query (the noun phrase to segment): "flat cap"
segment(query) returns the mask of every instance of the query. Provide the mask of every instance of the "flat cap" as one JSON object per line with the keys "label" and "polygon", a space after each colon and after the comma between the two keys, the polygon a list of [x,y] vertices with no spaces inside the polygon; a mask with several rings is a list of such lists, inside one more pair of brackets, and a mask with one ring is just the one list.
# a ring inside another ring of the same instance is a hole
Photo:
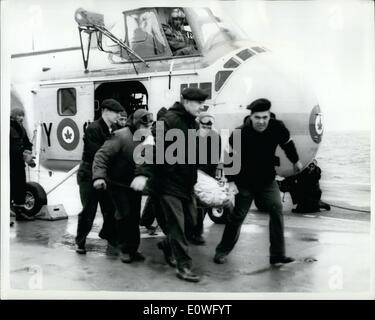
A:
{"label": "flat cap", "polygon": [[188,87],[183,90],[181,94],[184,99],[195,101],[204,101],[207,99],[208,95],[202,90],[198,88],[196,88]]}
{"label": "flat cap", "polygon": [[120,116],[123,117],[127,117],[128,116],[126,111],[124,110],[120,112]]}
{"label": "flat cap", "polygon": [[271,102],[269,100],[262,98],[254,101],[246,107],[251,111],[251,113],[257,112],[261,112],[270,110],[271,106]]}
{"label": "flat cap", "polygon": [[136,126],[140,124],[147,125],[153,122],[153,114],[144,109],[139,109],[135,111],[133,115],[133,124]]}
{"label": "flat cap", "polygon": [[108,109],[115,112],[120,112],[124,111],[124,109],[120,103],[113,99],[104,99],[101,105],[102,110],[103,109]]}

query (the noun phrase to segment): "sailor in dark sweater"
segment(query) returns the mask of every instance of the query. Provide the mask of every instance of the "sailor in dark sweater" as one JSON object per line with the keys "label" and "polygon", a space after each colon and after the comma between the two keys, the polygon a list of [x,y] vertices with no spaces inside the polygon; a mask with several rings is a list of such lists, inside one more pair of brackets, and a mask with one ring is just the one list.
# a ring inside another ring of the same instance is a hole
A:
{"label": "sailor in dark sweater", "polygon": [[[233,176],[228,176],[228,180],[235,183],[239,191],[235,198],[235,208],[229,215],[221,241],[217,247],[214,262],[221,264],[226,262],[226,257],[234,247],[239,238],[241,226],[254,199],[263,203],[270,215],[270,261],[272,265],[293,262],[292,258],[285,256],[284,229],[283,225],[282,206],[279,188],[275,180],[275,152],[278,145],[282,148],[293,165],[296,172],[300,172],[302,168],[294,143],[291,139],[289,131],[281,121],[271,118],[270,112],[271,102],[265,99],[257,99],[248,106],[251,111],[250,117],[245,118],[244,124],[239,128],[241,135],[241,150],[232,150],[241,154],[241,168],[238,174]],[[233,132],[228,142],[233,149]]]}
{"label": "sailor in dark sweater", "polygon": [[101,103],[102,112],[102,116],[87,127],[83,140],[84,144],[82,158],[79,169],[77,173],[77,180],[79,187],[80,196],[82,204],[82,210],[78,216],[77,234],[75,239],[77,247],[76,252],[80,254],[85,254],[86,250],[85,246],[87,237],[92,228],[96,214],[98,203],[100,205],[103,216],[103,227],[99,234],[99,237],[108,241],[109,248],[116,246],[117,240],[114,213],[115,208],[107,191],[103,190],[97,190],[93,187],[92,176],[92,164],[96,153],[101,147],[107,139],[111,138],[111,127],[117,120],[124,109],[120,103],[113,99],[106,99]]}
{"label": "sailor in dark sweater", "polygon": [[105,142],[95,155],[92,168],[93,175],[92,176],[94,188],[99,190],[108,188],[112,200],[115,206],[115,215],[117,231],[117,235],[121,261],[125,263],[130,263],[134,261],[143,261],[145,258],[138,250],[140,243],[140,237],[139,224],[142,194],[130,188],[130,183],[134,180],[136,164],[135,160],[138,154],[137,147],[142,143],[141,139],[135,138],[140,134],[145,137],[151,133],[150,129],[153,121],[152,114],[143,109],[139,109],[131,115],[130,120],[125,128],[116,131],[112,137]]}

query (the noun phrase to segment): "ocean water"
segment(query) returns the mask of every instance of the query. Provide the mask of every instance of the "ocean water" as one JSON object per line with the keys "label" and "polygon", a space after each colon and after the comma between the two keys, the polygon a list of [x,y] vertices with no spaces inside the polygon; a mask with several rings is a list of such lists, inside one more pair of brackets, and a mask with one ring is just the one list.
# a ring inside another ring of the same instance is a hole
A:
{"label": "ocean water", "polygon": [[331,132],[325,132],[318,152],[316,157],[318,164],[322,171],[321,187],[323,191],[322,199],[334,204],[365,208],[370,208],[371,188],[371,131],[353,131],[335,132]]}

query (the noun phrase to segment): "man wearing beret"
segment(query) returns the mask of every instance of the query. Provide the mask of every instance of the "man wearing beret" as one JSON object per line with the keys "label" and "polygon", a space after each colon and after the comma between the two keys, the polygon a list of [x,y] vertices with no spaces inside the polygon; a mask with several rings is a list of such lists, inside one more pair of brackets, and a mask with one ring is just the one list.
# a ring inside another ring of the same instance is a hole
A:
{"label": "man wearing beret", "polygon": [[[285,255],[284,230],[283,224],[282,207],[279,188],[275,178],[275,152],[278,145],[283,149],[289,160],[293,163],[295,172],[300,172],[302,168],[294,143],[291,139],[289,131],[281,121],[271,118],[270,110],[271,102],[266,99],[257,99],[248,106],[251,112],[250,117],[246,117],[243,125],[239,129],[241,133],[241,170],[236,176],[228,176],[228,180],[235,183],[239,191],[235,198],[235,208],[229,215],[222,237],[221,241],[217,247],[214,262],[219,264],[226,263],[226,257],[234,247],[239,238],[242,224],[254,198],[267,208],[270,216],[269,230],[270,244],[270,265],[279,265],[292,262],[295,260]],[[228,141],[233,149],[233,133]]]}
{"label": "man wearing beret", "polygon": [[[167,263],[171,264],[169,259],[173,254],[177,264],[176,273],[177,277],[185,281],[196,282],[200,281],[200,277],[196,274],[192,272],[192,260],[188,251],[188,243],[185,230],[191,228],[196,220],[196,205],[194,197],[194,186],[197,180],[197,162],[192,164],[188,163],[188,143],[184,143],[185,153],[183,163],[169,164],[166,160],[167,152],[164,152],[162,156],[164,159],[163,164],[151,165],[143,165],[138,168],[137,176],[133,181],[131,185],[135,190],[143,190],[149,177],[148,187],[160,201],[160,206],[165,216],[166,220],[167,238],[159,248],[163,250]],[[207,95],[205,92],[197,88],[185,88],[182,93],[181,102],[176,102],[161,118],[153,129],[153,134],[156,138],[156,144],[158,144],[158,136],[163,136],[166,151],[173,141],[165,139],[166,134],[168,130],[177,129],[183,134],[186,142],[188,141],[188,131],[191,130],[197,131],[199,128],[196,118],[200,113]],[[164,129],[159,123],[164,122]],[[160,127],[165,131],[160,134]]]}
{"label": "man wearing beret", "polygon": [[114,218],[114,207],[110,198],[106,191],[97,191],[92,184],[92,165],[95,154],[103,144],[111,135],[111,127],[115,124],[124,108],[115,99],[104,99],[101,105],[102,115],[100,118],[89,125],[86,130],[83,138],[84,144],[82,158],[79,169],[77,173],[77,181],[79,186],[81,202],[83,207],[78,217],[78,222],[76,240],[76,252],[80,254],[85,254],[86,250],[85,245],[87,236],[91,230],[96,214],[98,204],[99,202],[103,216],[103,226],[99,236],[104,239],[112,246],[116,245],[116,232]]}
{"label": "man wearing beret", "polygon": [[125,263],[130,263],[134,261],[143,261],[145,258],[138,250],[140,243],[140,234],[139,225],[142,193],[134,190],[130,188],[130,184],[133,180],[135,176],[135,157],[134,153],[137,146],[141,143],[140,139],[135,139],[135,132],[145,137],[151,133],[151,126],[153,122],[152,114],[143,109],[138,109],[130,117],[125,128],[119,130],[108,140],[103,145],[96,153],[93,164],[93,183],[95,189],[107,189],[107,185],[111,197],[116,208],[115,215],[117,229],[118,241],[121,261]]}

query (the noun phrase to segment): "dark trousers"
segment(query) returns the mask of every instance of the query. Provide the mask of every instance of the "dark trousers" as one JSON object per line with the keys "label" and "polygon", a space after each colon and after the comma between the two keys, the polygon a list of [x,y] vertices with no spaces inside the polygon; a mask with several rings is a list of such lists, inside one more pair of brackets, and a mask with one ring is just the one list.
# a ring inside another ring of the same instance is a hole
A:
{"label": "dark trousers", "polygon": [[87,236],[91,230],[96,214],[98,203],[100,204],[101,211],[103,215],[103,225],[99,235],[103,239],[107,239],[111,244],[115,244],[117,240],[116,229],[114,217],[114,206],[107,191],[97,190],[93,187],[92,180],[83,180],[79,181],[79,188],[81,201],[83,208],[78,217],[78,223],[76,241],[77,245],[85,245]]}
{"label": "dark trousers", "polygon": [[197,208],[197,219],[196,224],[194,228],[194,236],[198,237],[203,235],[204,229],[204,219],[206,215],[208,209],[200,207],[202,208]]}
{"label": "dark trousers", "polygon": [[158,196],[154,195],[150,195],[147,199],[142,214],[140,222],[140,225],[145,226],[151,226],[155,219],[156,219],[157,222],[162,231],[165,235],[167,234],[166,223],[164,214],[160,205],[160,200]]}
{"label": "dark trousers", "polygon": [[123,253],[133,254],[138,251],[140,243],[140,233],[139,226],[140,216],[141,200],[142,194],[127,187],[123,187],[111,185],[109,191],[116,209],[115,214],[118,238],[120,249]]}
{"label": "dark trousers", "polygon": [[321,189],[317,185],[313,185],[308,188],[301,188],[300,190],[299,197],[297,203],[296,211],[302,213],[310,213],[319,212],[320,210],[320,201],[322,193]]}
{"label": "dark trousers", "polygon": [[152,200],[151,196],[148,196],[143,210],[142,213],[140,221],[140,225],[143,226],[148,227],[152,225],[156,217],[155,212],[155,205],[153,199]]}
{"label": "dark trousers", "polygon": [[25,165],[23,161],[14,161],[10,158],[10,195],[11,201],[13,201],[15,205],[25,205],[26,186],[26,182]]}
{"label": "dark trousers", "polygon": [[177,263],[177,267],[181,269],[185,267],[191,268],[192,260],[188,252],[188,243],[186,233],[193,233],[193,228],[196,222],[196,205],[193,198],[190,200],[182,199],[169,195],[160,195],[160,205],[166,219],[166,226],[168,233],[168,241]]}
{"label": "dark trousers", "polygon": [[271,256],[285,256],[284,228],[283,223],[282,206],[278,184],[274,180],[273,182],[261,188],[254,190],[239,188],[239,192],[235,198],[235,206],[233,211],[229,214],[226,226],[225,227],[221,241],[216,249],[216,253],[227,255],[233,249],[239,238],[242,224],[246,216],[254,198],[265,206],[270,216],[269,229],[270,251]]}

